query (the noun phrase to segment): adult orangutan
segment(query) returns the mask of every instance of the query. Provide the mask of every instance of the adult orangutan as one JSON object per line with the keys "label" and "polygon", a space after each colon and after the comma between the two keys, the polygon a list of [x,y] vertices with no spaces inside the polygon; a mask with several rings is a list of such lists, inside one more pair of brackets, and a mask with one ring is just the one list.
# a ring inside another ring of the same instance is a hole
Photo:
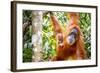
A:
{"label": "adult orangutan", "polygon": [[52,23],[56,39],[57,43],[56,50],[56,56],[55,56],[51,59],[54,61],[68,60],[72,59],[70,60],[78,60],[85,59],[87,58],[86,51],[84,47],[85,46],[84,43],[83,36],[79,26],[79,14],[74,12],[70,12],[68,13],[69,17],[69,24],[67,26],[66,31],[63,30],[58,21],[55,15],[51,12],[50,11],[50,16]]}

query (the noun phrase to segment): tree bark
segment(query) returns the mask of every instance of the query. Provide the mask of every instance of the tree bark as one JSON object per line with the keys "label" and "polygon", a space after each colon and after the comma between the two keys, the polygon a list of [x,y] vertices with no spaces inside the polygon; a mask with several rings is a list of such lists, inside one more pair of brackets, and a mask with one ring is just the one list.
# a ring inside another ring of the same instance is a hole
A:
{"label": "tree bark", "polygon": [[43,15],[42,11],[33,11],[32,14],[33,15],[32,18],[32,32],[33,30],[32,39],[33,50],[32,61],[35,62],[33,61],[37,62],[42,61],[42,13]]}

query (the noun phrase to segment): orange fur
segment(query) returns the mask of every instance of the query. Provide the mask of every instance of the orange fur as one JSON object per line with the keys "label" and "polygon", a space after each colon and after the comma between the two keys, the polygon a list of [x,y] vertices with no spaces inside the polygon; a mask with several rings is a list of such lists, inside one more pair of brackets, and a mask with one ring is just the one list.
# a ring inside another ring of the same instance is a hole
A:
{"label": "orange fur", "polygon": [[[70,21],[69,19],[69,24],[66,29],[66,32],[62,30],[62,29],[58,21],[57,22],[57,18],[53,15],[51,15],[51,19],[53,23],[52,23],[54,28],[54,32],[57,34],[55,34],[57,42],[58,42],[56,48],[56,54],[55,58],[54,56],[52,60],[56,61],[61,60],[69,60],[70,59],[75,60],[82,59],[86,59],[87,55],[86,57],[86,51],[84,47],[84,39],[81,31],[79,25],[79,14],[77,13],[71,12],[69,13]],[[75,28],[79,31],[78,32],[76,39],[76,42],[72,45],[68,44],[68,41],[67,43],[66,39],[71,31],[71,30]],[[60,38],[61,41],[60,42],[58,41]]]}

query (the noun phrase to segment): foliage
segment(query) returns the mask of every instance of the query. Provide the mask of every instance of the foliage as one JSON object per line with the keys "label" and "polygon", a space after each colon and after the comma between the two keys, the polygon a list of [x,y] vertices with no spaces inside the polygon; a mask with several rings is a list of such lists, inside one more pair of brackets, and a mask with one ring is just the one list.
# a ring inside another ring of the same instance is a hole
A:
{"label": "foliage", "polygon": [[88,58],[91,58],[91,14],[89,13],[80,13],[80,26],[83,33],[85,44],[85,48],[87,51]]}
{"label": "foliage", "polygon": [[30,10],[23,10],[23,23],[28,22],[26,21],[31,21],[32,19],[32,11]]}
{"label": "foliage", "polygon": [[[31,62],[32,60],[32,46],[31,42],[32,34],[32,26],[31,25],[27,27],[26,28],[24,32],[23,30],[23,62]],[[27,10],[23,10],[23,24],[27,22],[29,22],[33,19],[32,18],[31,12],[33,11]]]}
{"label": "foliage", "polygon": [[32,49],[30,48],[24,48],[23,51],[23,62],[31,62],[32,60]]}

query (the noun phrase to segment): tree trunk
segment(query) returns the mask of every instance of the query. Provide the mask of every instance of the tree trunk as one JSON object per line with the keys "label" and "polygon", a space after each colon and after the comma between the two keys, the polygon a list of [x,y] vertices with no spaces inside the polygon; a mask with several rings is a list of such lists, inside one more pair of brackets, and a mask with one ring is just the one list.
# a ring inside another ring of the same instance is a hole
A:
{"label": "tree trunk", "polygon": [[32,40],[33,50],[32,61],[35,62],[33,61],[37,62],[42,61],[42,11],[33,11],[32,14],[32,31],[33,29]]}

